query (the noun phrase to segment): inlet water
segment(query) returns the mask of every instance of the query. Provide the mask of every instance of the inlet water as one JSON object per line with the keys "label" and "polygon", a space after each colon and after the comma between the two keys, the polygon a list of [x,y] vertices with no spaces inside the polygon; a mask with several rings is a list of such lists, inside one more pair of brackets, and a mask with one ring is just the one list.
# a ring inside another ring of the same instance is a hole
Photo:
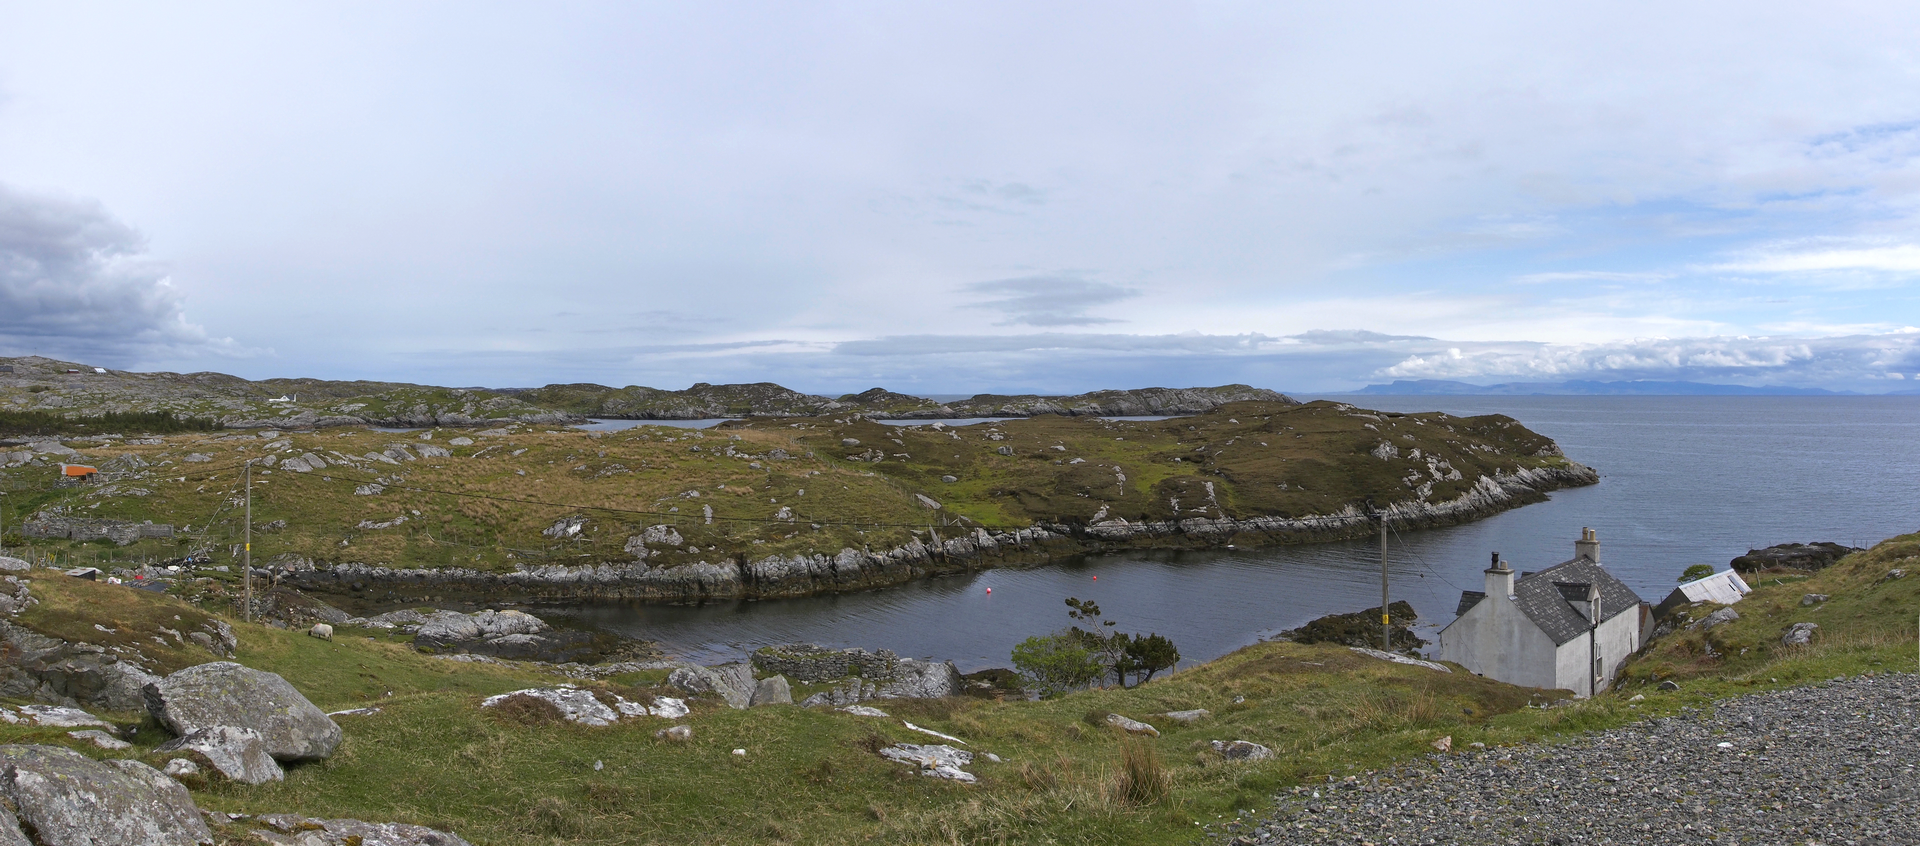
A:
{"label": "inlet water", "polygon": [[[1536,570],[1567,559],[1582,526],[1599,531],[1603,564],[1651,602],[1665,597],[1686,565],[1705,562],[1720,567],[1750,548],[1795,541],[1835,541],[1859,546],[1920,528],[1920,397],[1339,397],[1343,401],[1382,410],[1509,415],[1560,443],[1568,456],[1600,471],[1598,486],[1553,492],[1551,500],[1463,526],[1397,535],[1388,546],[1391,597],[1414,604],[1424,637],[1450,621],[1461,589],[1478,589],[1489,552],[1498,551],[1519,570]],[[659,642],[671,654],[706,663],[733,660],[762,645],[804,641],[839,647],[888,648],[907,656],[952,659],[965,670],[1007,665],[1010,649],[1022,638],[1065,626],[1066,596],[1094,599],[1125,631],[1156,632],[1174,639],[1186,661],[1204,661],[1322,615],[1376,606],[1379,598],[1379,549],[1371,540],[1330,544],[1180,552],[1135,552],[1079,557],[1037,568],[992,570],[856,594],[696,606],[592,605],[542,610],[589,625]]]}

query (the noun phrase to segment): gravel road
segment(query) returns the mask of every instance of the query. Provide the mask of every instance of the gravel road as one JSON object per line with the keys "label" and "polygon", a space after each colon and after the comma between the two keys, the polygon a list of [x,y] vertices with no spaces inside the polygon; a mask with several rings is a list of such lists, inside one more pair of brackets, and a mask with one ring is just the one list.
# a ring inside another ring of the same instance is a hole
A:
{"label": "gravel road", "polygon": [[1280,796],[1275,811],[1233,824],[1217,838],[1224,844],[1821,844],[1920,844],[1920,675],[1882,674],[1724,700],[1713,707],[1588,735],[1561,745],[1542,744],[1432,755],[1406,765]]}

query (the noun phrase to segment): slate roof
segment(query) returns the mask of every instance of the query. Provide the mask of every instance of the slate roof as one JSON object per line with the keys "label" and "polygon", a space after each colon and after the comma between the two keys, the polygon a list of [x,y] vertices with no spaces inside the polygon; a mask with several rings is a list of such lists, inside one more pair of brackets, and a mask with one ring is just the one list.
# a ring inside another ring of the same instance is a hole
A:
{"label": "slate roof", "polygon": [[[1569,602],[1586,602],[1589,584],[1599,586],[1602,623],[1624,613],[1637,610],[1642,601],[1634,591],[1597,564],[1582,556],[1541,571],[1524,573],[1515,582],[1515,604],[1532,622],[1559,645],[1577,638],[1587,631],[1590,625],[1586,616],[1575,609]],[[1463,615],[1487,596],[1482,591],[1463,591],[1455,616]]]}
{"label": "slate roof", "polygon": [[1599,587],[1601,610],[1600,617],[1603,622],[1623,613],[1636,612],[1642,600],[1634,591],[1597,564],[1584,557],[1579,557],[1520,579],[1515,582],[1516,606],[1558,645],[1575,639],[1589,629],[1588,620],[1571,606],[1562,591],[1560,585],[1580,585],[1580,600],[1585,601],[1585,585],[1591,584]]}
{"label": "slate roof", "polygon": [[1486,597],[1486,593],[1479,591],[1463,591],[1460,601],[1456,610],[1456,617],[1464,615],[1473,607]]}

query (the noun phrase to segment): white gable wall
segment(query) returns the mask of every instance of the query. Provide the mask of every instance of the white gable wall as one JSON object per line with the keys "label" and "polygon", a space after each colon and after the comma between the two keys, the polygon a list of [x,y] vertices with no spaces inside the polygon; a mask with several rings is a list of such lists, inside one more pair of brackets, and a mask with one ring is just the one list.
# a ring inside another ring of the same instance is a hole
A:
{"label": "white gable wall", "polygon": [[[1602,674],[1597,690],[1606,690],[1624,662],[1637,650],[1640,631],[1638,607],[1626,610],[1601,623],[1597,633]],[[1537,685],[1571,690],[1581,697],[1588,696],[1588,672],[1595,654],[1588,635],[1584,634],[1559,646],[1555,659],[1555,682],[1550,685]]]}
{"label": "white gable wall", "polygon": [[1476,674],[1523,686],[1557,688],[1559,656],[1552,640],[1536,626],[1504,595],[1489,595],[1440,632],[1440,658],[1460,664]]}

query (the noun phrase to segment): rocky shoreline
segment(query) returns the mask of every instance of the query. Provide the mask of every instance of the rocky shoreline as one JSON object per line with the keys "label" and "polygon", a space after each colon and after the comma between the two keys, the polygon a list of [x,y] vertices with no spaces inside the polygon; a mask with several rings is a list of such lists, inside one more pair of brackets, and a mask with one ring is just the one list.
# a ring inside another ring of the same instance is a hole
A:
{"label": "rocky shoreline", "polygon": [[[1135,548],[1199,548],[1274,545],[1342,540],[1368,536],[1374,531],[1374,518],[1355,506],[1333,514],[1298,517],[1206,518],[1142,522],[1114,519],[1088,525],[1045,523],[1011,532],[980,528],[945,538],[936,530],[926,530],[904,545],[886,550],[841,549],[838,553],[750,558],[743,554],[664,567],[637,561],[522,567],[510,573],[461,568],[398,568],[358,562],[327,562],[298,557],[273,563],[269,572],[282,584],[322,593],[377,595],[390,602],[449,596],[510,597],[532,601],[604,600],[685,603],[719,600],[795,597],[893,586],[928,577],[1010,565],[1043,563],[1067,556]],[[1567,467],[1532,468],[1480,477],[1468,493],[1443,503],[1403,502],[1387,507],[1388,518],[1399,528],[1434,528],[1460,524],[1544,499],[1547,491],[1598,483],[1598,473],[1571,461]]]}

